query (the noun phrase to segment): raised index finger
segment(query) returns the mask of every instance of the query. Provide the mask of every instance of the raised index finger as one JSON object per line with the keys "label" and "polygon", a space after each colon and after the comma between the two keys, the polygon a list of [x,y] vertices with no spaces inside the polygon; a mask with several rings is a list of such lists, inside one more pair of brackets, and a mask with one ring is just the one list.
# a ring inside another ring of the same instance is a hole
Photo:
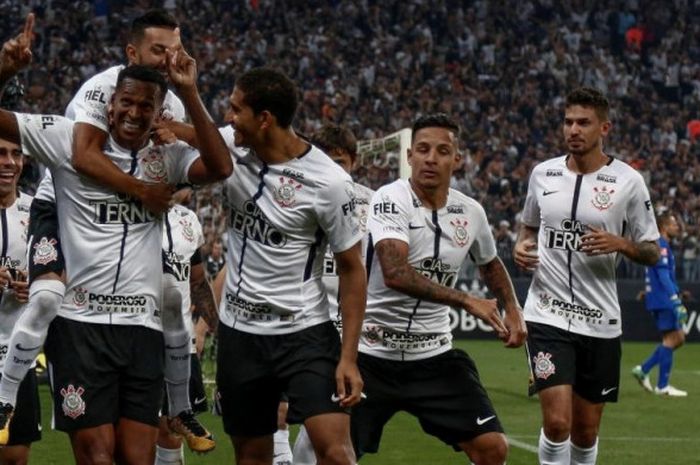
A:
{"label": "raised index finger", "polygon": [[22,33],[23,38],[27,45],[30,46],[33,38],[33,30],[35,22],[35,17],[34,13],[29,13],[26,19],[23,32]]}

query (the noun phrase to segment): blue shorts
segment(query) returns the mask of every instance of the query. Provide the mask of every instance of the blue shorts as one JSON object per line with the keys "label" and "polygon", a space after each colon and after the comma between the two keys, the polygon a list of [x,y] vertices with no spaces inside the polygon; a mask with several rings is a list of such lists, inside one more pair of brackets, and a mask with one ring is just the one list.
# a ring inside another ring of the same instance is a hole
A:
{"label": "blue shorts", "polygon": [[677,330],[682,329],[682,326],[679,320],[679,316],[675,309],[676,308],[664,308],[662,309],[651,309],[658,330],[662,332]]}

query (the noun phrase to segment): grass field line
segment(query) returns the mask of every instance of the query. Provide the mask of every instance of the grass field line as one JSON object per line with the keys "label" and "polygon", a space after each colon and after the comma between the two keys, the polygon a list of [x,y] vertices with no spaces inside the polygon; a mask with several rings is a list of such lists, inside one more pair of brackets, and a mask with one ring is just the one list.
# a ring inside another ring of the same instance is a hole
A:
{"label": "grass field line", "polygon": [[538,447],[516,439],[512,436],[507,436],[508,443],[512,446],[521,449],[537,454],[538,452]]}
{"label": "grass field line", "polygon": [[[687,442],[693,438],[688,437],[660,437],[626,436],[615,436],[611,437],[605,436],[601,436],[602,441],[610,441],[633,442],[638,441],[661,442]],[[508,435],[508,440],[518,441],[518,439],[538,439],[538,435]],[[529,444],[521,443],[527,446]],[[513,445],[518,446],[517,444],[513,443]]]}

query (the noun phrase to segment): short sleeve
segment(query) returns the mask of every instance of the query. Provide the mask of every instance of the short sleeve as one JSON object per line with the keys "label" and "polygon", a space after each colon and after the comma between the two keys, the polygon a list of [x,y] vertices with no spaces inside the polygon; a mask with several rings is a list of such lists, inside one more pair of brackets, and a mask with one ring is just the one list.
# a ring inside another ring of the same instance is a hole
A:
{"label": "short sleeve", "polygon": [[536,193],[536,178],[537,170],[533,170],[528,183],[528,189],[523,208],[521,216],[521,221],[524,225],[535,228],[539,228],[541,221],[541,215]]}
{"label": "short sleeve", "polygon": [[189,170],[192,165],[200,156],[199,152],[184,142],[179,141],[167,147],[168,153],[168,182],[172,184],[189,183]]}
{"label": "short sleeve", "polygon": [[52,169],[56,168],[69,161],[71,155],[72,135],[73,123],[64,117],[53,115],[25,114],[15,113],[20,133],[22,150],[25,154],[34,157],[40,162]]}
{"label": "short sleeve", "polygon": [[632,241],[636,242],[657,241],[660,236],[656,222],[650,195],[641,175],[639,175],[636,171],[631,183],[631,189],[630,204],[628,205],[627,212],[629,236]]}
{"label": "short sleeve", "polygon": [[410,198],[406,199],[407,192],[402,192],[397,183],[393,183],[378,190],[372,197],[370,204],[367,226],[368,231],[372,236],[372,240],[375,244],[384,239],[394,239],[409,243],[409,233],[410,211],[406,201],[411,202]]}
{"label": "short sleeve", "polygon": [[483,265],[493,260],[497,255],[495,241],[492,234],[485,211],[481,205],[477,205],[475,209],[475,215],[479,225],[476,229],[476,234],[473,242],[470,248],[469,253],[471,257],[478,266]]}
{"label": "short sleeve", "polygon": [[71,101],[66,111],[66,116],[77,122],[89,124],[98,128],[105,132],[109,132],[108,113],[108,106],[113,95],[116,84],[116,75],[109,83],[107,78],[111,77],[111,73],[101,73],[94,76],[82,85]]}
{"label": "short sleeve", "polygon": [[319,191],[317,198],[317,216],[319,224],[328,237],[329,246],[334,253],[339,253],[349,249],[361,240],[362,236],[361,229],[354,213],[354,185],[348,175],[334,179],[327,187]]}

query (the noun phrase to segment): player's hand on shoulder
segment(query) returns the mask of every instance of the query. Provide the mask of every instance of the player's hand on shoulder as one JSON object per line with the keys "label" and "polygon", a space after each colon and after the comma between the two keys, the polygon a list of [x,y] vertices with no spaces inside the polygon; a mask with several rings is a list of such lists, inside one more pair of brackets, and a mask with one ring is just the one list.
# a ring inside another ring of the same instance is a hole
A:
{"label": "player's hand on shoulder", "polygon": [[138,197],[142,204],[151,212],[156,215],[160,215],[168,211],[173,205],[174,186],[163,183],[147,183],[143,182]]}
{"label": "player's hand on shoulder", "polygon": [[496,299],[486,299],[474,297],[467,294],[466,293],[463,307],[466,311],[490,325],[496,333],[498,338],[505,341],[509,335],[509,330],[505,325],[501,317]]}
{"label": "player's hand on shoulder", "polygon": [[164,145],[171,144],[175,143],[178,139],[176,135],[167,125],[167,123],[159,119],[153,122],[151,133],[151,139],[155,145]]}
{"label": "player's hand on shoulder", "polygon": [[504,320],[504,324],[508,331],[508,335],[504,342],[505,346],[509,348],[514,348],[521,347],[526,341],[528,333],[521,309],[519,308],[505,313]]}
{"label": "player's hand on shoulder", "polygon": [[516,241],[513,251],[513,255],[514,261],[518,267],[526,271],[534,272],[539,262],[539,258],[537,252],[537,244],[535,240],[529,239]]}
{"label": "player's hand on shoulder", "polygon": [[30,64],[32,57],[31,47],[33,39],[33,31],[35,19],[34,14],[30,13],[27,17],[25,23],[22,33],[4,43],[0,52],[0,75],[4,78],[9,78]]}

